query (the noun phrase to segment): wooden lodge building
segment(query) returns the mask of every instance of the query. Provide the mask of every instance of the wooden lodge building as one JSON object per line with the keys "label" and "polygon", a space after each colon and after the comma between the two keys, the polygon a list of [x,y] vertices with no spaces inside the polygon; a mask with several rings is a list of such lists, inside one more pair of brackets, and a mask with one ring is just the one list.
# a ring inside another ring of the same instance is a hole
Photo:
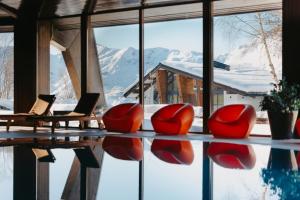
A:
{"label": "wooden lodge building", "polygon": [[[161,104],[180,103],[185,102],[190,103],[195,106],[203,107],[203,78],[201,69],[202,67],[199,63],[197,70],[193,70],[183,67],[177,66],[178,62],[162,62],[144,75],[144,90],[145,94],[144,97],[145,104]],[[259,103],[263,95],[267,93],[268,89],[261,91],[260,88],[256,88],[256,90],[248,91],[239,85],[230,85],[228,79],[231,79],[230,66],[216,61],[214,61],[214,68],[222,73],[228,73],[227,80],[220,81],[216,79],[213,84],[213,105],[215,109],[226,104],[241,102],[245,103],[250,102],[258,108]],[[139,82],[137,81],[129,87],[124,93],[124,97],[139,98]],[[189,63],[183,63],[183,65],[189,65]],[[239,75],[243,76],[245,75],[241,74]]]}

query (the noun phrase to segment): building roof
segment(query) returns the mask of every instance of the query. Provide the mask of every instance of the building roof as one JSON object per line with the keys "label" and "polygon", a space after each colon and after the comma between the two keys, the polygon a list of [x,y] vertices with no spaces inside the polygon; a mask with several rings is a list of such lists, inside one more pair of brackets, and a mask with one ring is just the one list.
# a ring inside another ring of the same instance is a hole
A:
{"label": "building roof", "polygon": [[[235,69],[231,70],[222,69],[215,66],[225,65],[218,62],[214,62],[214,86],[221,88],[227,91],[247,96],[260,96],[265,94],[271,90],[273,80],[271,74],[267,70],[256,68],[244,70]],[[144,90],[147,90],[156,80],[155,76],[155,72],[160,69],[167,70],[176,74],[180,74],[197,80],[203,80],[203,68],[202,64],[174,61],[163,61],[154,68],[146,73],[144,79],[145,83]],[[127,97],[129,96],[136,97],[138,96],[138,80],[125,90],[124,96]]]}

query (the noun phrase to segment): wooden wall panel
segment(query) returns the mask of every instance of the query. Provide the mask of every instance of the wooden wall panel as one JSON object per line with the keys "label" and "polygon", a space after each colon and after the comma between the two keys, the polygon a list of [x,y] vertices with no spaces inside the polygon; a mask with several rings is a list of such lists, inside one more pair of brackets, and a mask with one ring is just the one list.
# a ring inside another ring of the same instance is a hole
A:
{"label": "wooden wall panel", "polygon": [[156,83],[159,96],[160,102],[162,104],[167,104],[167,92],[168,78],[167,71],[165,70],[159,70],[155,73],[157,73],[156,78]]}
{"label": "wooden wall panel", "polygon": [[190,103],[194,105],[195,103],[194,83],[194,80],[191,78],[177,74],[176,77],[177,86],[178,88],[179,98],[182,103]]}

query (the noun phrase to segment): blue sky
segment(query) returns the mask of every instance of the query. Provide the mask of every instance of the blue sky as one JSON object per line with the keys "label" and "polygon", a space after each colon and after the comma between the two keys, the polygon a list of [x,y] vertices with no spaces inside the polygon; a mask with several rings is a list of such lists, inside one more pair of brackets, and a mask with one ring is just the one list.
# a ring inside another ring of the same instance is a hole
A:
{"label": "blue sky", "polygon": [[[189,19],[187,20],[181,20],[165,22],[153,23],[145,24],[145,48],[162,47],[174,49],[203,52],[202,49],[203,42],[202,39],[202,19]],[[131,47],[138,48],[138,25],[127,25],[125,26],[116,26],[112,27],[98,28],[94,29],[96,37],[97,42],[105,46],[113,48],[124,48]],[[215,56],[227,53],[234,48],[241,44],[245,39],[241,37],[233,41],[228,38],[216,23],[214,32]]]}

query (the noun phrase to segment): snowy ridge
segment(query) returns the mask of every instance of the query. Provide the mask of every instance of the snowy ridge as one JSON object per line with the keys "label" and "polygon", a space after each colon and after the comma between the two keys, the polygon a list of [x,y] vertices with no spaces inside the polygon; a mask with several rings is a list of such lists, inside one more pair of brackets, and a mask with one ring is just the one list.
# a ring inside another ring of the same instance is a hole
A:
{"label": "snowy ridge", "polygon": [[[257,46],[245,45],[236,49],[225,55],[219,55],[215,60],[220,61],[231,66],[231,71],[215,69],[215,81],[221,84],[248,92],[267,92],[272,86],[273,81],[263,46]],[[139,53],[137,49],[131,47],[122,49],[109,48],[101,45],[97,45],[100,63],[104,84],[104,88],[106,95],[107,101],[113,105],[127,100],[123,96],[124,91],[138,80],[138,71]],[[158,47],[154,48],[145,49],[145,74],[161,63],[197,74],[202,74],[202,63],[203,57],[202,53],[193,51],[183,51]],[[70,81],[66,81],[66,70],[61,56],[52,56],[53,63],[51,63],[51,84],[51,91],[57,94],[63,94],[72,87]],[[278,77],[281,78],[281,56],[272,53],[272,58]],[[276,52],[277,44],[270,46],[271,52]],[[69,86],[63,86],[66,82]]]}

